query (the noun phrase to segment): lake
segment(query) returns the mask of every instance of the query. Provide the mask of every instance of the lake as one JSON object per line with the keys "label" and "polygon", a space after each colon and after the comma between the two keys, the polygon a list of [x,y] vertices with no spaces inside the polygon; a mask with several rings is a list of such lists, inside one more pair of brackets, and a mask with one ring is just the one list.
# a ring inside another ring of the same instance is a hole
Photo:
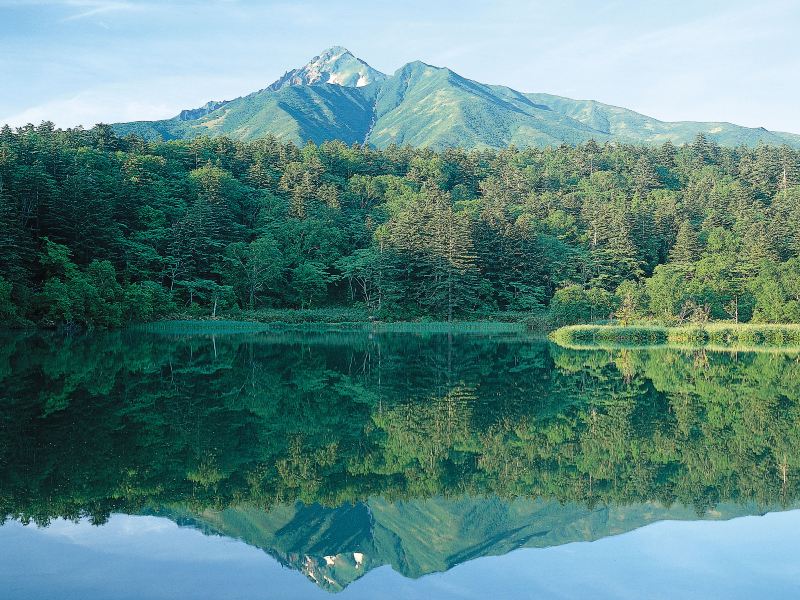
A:
{"label": "lake", "polygon": [[798,597],[800,580],[800,358],[794,353],[743,353],[669,349],[567,350],[538,337],[510,332],[478,333],[261,332],[220,335],[181,335],[122,331],[71,336],[32,333],[0,334],[0,597],[5,598],[330,598],[556,598],[709,598]]}

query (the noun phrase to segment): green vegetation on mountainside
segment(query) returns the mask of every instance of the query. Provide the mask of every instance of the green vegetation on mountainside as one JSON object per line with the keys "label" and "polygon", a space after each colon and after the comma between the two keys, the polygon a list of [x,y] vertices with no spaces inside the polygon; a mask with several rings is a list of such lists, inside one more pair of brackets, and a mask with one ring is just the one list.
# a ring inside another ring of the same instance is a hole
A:
{"label": "green vegetation on mountainside", "polygon": [[542,93],[527,93],[526,97],[559,113],[571,118],[607,135],[609,139],[625,143],[639,144],[643,143],[657,145],[669,141],[677,145],[691,143],[700,132],[716,143],[724,146],[755,145],[762,143],[776,145],[787,144],[797,147],[800,143],[800,135],[790,133],[774,132],[761,128],[748,128],[725,122],[665,122],[636,112],[629,109],[618,107],[591,100],[578,100]]}
{"label": "green vegetation on mountainside", "polygon": [[147,139],[170,139],[193,138],[199,136],[223,135],[242,140],[254,140],[271,134],[280,139],[301,141],[338,139],[348,144],[365,142],[372,119],[372,98],[359,89],[333,85],[314,86],[288,86],[275,91],[267,89],[227,102],[219,108],[192,120],[173,119],[153,122],[136,122],[114,127],[121,134],[135,134]]}
{"label": "green vegetation on mountainside", "polygon": [[160,121],[114,124],[115,131],[121,135],[134,133],[148,139],[170,139],[193,138],[199,135],[225,135],[242,141],[270,135],[299,144],[336,140],[363,143],[383,149],[394,143],[438,149],[457,147],[468,149],[543,146],[612,141],[637,144],[690,143],[700,132],[722,146],[770,144],[800,147],[800,135],[744,127],[728,123],[664,122],[629,110],[593,101],[576,100],[540,93],[522,93],[503,86],[487,85],[461,77],[453,71],[416,61],[399,68],[391,77],[380,73],[341,47],[332,47],[299,69],[294,69],[263,90],[226,102],[210,102],[201,108],[182,111],[177,117]]}

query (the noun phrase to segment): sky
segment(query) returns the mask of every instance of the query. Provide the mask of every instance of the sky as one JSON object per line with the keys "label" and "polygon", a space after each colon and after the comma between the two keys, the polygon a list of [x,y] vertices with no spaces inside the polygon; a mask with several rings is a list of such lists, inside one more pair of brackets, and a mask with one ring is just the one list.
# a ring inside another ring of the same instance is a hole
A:
{"label": "sky", "polygon": [[747,126],[800,133],[800,76],[800,3],[795,0],[668,0],[456,1],[348,0],[261,2],[239,0],[0,0],[0,122],[16,126],[49,119],[59,126],[167,118],[211,100],[231,99],[261,89],[290,69],[301,65],[331,45],[342,45],[379,70],[390,73],[413,59],[450,68],[467,78],[529,92],[543,92],[623,106],[663,120],[727,121]]}

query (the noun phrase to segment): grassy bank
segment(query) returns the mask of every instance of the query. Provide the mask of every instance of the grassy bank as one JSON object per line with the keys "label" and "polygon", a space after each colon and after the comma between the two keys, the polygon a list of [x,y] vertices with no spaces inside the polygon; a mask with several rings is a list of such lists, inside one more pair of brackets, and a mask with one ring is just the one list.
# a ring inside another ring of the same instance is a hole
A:
{"label": "grassy bank", "polygon": [[661,345],[697,346],[743,349],[764,347],[800,349],[800,325],[792,324],[754,324],[710,323],[705,325],[692,325],[673,327],[646,325],[619,326],[615,325],[576,325],[559,328],[550,334],[550,339],[562,346],[571,348],[606,347],[630,346],[635,347]]}
{"label": "grassy bank", "polygon": [[403,333],[426,334],[449,333],[494,334],[522,333],[527,330],[524,323],[492,322],[487,321],[467,322],[332,322],[295,320],[291,321],[267,321],[213,320],[192,320],[169,320],[133,325],[131,329],[170,335],[253,333],[264,332],[298,331],[307,332],[355,332],[360,331],[376,333]]}

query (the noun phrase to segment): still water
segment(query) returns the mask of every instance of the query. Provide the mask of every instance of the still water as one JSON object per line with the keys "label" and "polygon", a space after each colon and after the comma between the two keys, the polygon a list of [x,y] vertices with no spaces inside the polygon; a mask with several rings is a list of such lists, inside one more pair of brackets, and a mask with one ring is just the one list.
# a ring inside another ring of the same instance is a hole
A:
{"label": "still water", "polygon": [[325,598],[334,593],[343,598],[711,598],[798,597],[800,588],[800,362],[797,354],[660,350],[572,351],[523,335],[306,333],[175,336],[123,332],[70,337],[31,334],[0,337],[0,598]]}

